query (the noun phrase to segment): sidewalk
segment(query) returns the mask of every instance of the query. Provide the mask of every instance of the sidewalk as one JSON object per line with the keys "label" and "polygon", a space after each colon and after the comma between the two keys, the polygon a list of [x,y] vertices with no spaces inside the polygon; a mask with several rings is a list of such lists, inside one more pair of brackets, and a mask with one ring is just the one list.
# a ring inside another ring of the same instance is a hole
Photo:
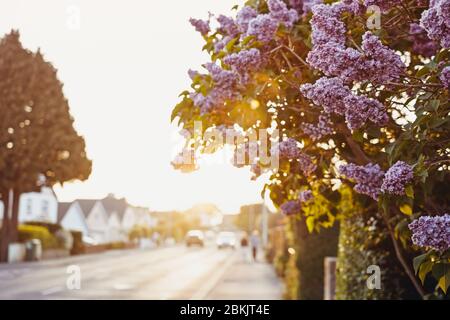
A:
{"label": "sidewalk", "polygon": [[215,300],[222,299],[227,300],[231,299],[240,300],[278,300],[282,299],[284,287],[281,281],[277,276],[272,266],[265,262],[261,253],[257,262],[251,261],[245,251],[242,251],[234,264],[230,267],[207,297],[207,299]]}

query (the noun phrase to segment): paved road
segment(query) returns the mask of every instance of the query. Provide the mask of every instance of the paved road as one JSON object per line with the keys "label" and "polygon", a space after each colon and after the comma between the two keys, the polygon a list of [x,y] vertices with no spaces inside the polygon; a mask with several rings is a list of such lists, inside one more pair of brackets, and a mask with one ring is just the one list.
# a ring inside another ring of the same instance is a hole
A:
{"label": "paved road", "polygon": [[[254,264],[255,268],[251,267],[251,263],[245,261],[240,250],[219,250],[214,247],[200,248],[187,248],[182,245],[163,249],[115,251],[100,254],[81,256],[49,261],[0,266],[0,299],[218,299],[223,298],[250,299],[255,297],[252,292],[239,296],[239,291],[232,287],[227,289],[226,284],[229,278],[233,282],[233,275],[247,275],[249,269],[256,271],[252,278],[235,280],[245,285],[245,280],[258,282],[260,287],[255,289],[261,292],[261,285],[266,285],[264,298],[276,299],[281,297],[281,288],[269,265],[264,263]],[[69,276],[67,268],[72,265],[79,266],[81,273],[81,290],[68,290],[66,283]]]}

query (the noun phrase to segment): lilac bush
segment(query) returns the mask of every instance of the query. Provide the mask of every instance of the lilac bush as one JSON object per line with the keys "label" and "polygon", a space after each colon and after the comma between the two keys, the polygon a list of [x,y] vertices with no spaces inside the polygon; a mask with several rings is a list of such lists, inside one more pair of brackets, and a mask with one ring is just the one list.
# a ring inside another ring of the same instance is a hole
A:
{"label": "lilac bush", "polygon": [[[449,84],[450,80],[449,43],[449,0],[338,0],[334,1],[308,0],[263,0],[247,2],[236,11],[236,16],[218,17],[219,27],[212,31],[207,23],[193,22],[205,40],[204,49],[211,57],[206,75],[191,71],[192,87],[182,94],[182,100],[173,111],[172,119],[191,129],[195,120],[214,127],[234,125],[242,131],[243,136],[256,129],[280,130],[278,141],[269,142],[269,154],[279,156],[279,167],[269,169],[254,159],[244,162],[257,177],[261,172],[270,173],[267,188],[275,205],[287,214],[308,215],[315,228],[329,226],[342,210],[355,210],[360,205],[373,211],[370,216],[386,227],[383,232],[395,242],[388,230],[397,230],[403,243],[408,235],[399,231],[399,225],[424,211],[436,213],[448,211],[449,169]],[[367,6],[378,5],[382,12],[380,29],[369,29]],[[314,197],[305,207],[300,199],[302,190],[313,190]],[[368,204],[371,199],[353,196],[357,193],[366,195],[378,203]],[[423,290],[416,284],[419,293],[424,296]],[[412,266],[402,263],[406,271]],[[200,151],[205,147],[201,142],[198,147]],[[348,164],[337,169],[342,162]],[[344,204],[348,201],[359,205]]]}

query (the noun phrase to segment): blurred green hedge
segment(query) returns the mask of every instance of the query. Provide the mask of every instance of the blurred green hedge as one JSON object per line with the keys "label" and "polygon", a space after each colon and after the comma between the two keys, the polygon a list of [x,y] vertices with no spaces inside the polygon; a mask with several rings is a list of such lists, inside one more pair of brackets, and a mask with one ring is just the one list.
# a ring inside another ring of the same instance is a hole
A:
{"label": "blurred green hedge", "polygon": [[[371,216],[367,214],[354,214],[345,218],[341,223],[341,231],[339,241],[339,249],[337,265],[336,291],[336,298],[342,300],[352,300],[356,299],[360,300],[397,299],[420,299],[417,293],[396,257],[391,240],[381,218],[376,213]],[[380,267],[381,275],[381,289],[368,289],[366,281],[371,274],[367,274],[367,268],[371,265],[376,265]]]}
{"label": "blurred green hedge", "polygon": [[50,233],[48,229],[42,226],[28,225],[18,225],[18,238],[20,242],[25,242],[34,239],[39,239],[41,242],[43,250],[50,249],[54,249],[61,248],[57,237]]}

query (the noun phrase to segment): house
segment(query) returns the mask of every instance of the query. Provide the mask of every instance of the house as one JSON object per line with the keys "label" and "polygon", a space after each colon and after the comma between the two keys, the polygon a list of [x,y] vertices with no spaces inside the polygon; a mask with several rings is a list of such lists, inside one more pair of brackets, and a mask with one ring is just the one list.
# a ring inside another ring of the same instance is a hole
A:
{"label": "house", "polygon": [[[57,223],[58,217],[58,202],[55,194],[52,188],[46,187],[42,187],[40,192],[21,193],[19,200],[19,222],[35,221],[53,223]],[[3,202],[0,201],[0,219],[3,219],[3,215],[5,210]]]}
{"label": "house", "polygon": [[126,210],[129,206],[127,202],[124,198],[120,199],[115,198],[113,194],[110,194],[101,201],[108,215],[108,239],[111,241],[117,241],[126,240],[128,237],[127,230],[122,229],[122,220],[125,215]]}
{"label": "house", "polygon": [[73,231],[77,231],[82,232],[83,236],[89,236],[89,230],[85,216],[81,207],[78,202],[71,202],[73,203],[65,202],[59,202],[58,205],[58,223],[65,229]]}
{"label": "house", "polygon": [[102,200],[85,199],[76,200],[84,215],[88,229],[89,236],[99,243],[107,243],[109,239],[108,238],[108,215],[106,210],[101,201]]}
{"label": "house", "polygon": [[156,227],[157,223],[157,221],[150,213],[149,209],[144,207],[134,207],[135,212],[136,216],[136,224],[147,227],[148,228],[152,228]]}

